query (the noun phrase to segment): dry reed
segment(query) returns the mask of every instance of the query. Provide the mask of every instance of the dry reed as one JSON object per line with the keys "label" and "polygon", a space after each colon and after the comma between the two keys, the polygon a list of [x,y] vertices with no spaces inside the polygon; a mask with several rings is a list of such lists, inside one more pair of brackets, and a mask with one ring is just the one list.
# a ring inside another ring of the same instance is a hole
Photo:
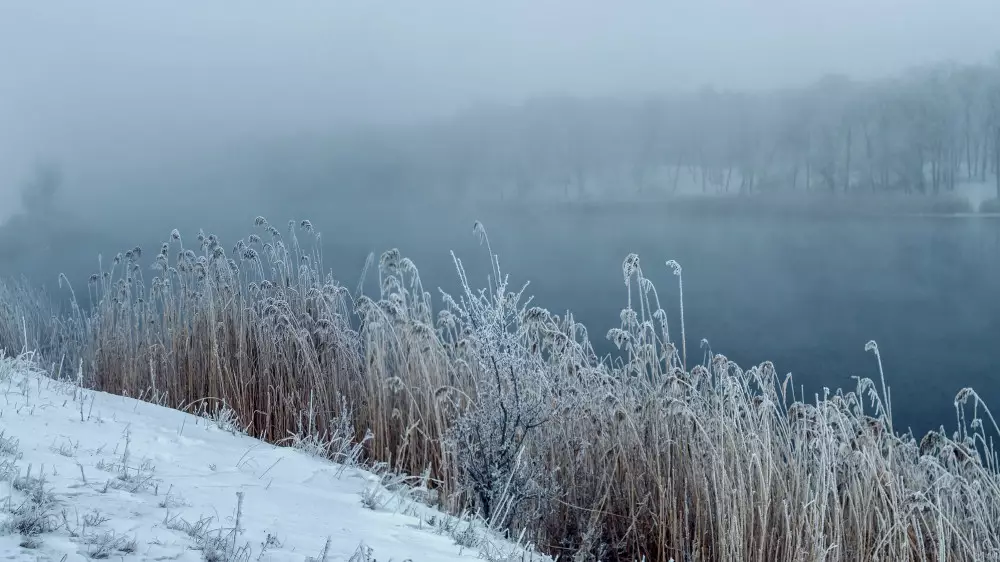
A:
{"label": "dry reed", "polygon": [[[689,365],[681,308],[680,350],[674,345],[660,297],[634,254],[622,264],[628,300],[619,325],[606,335],[622,352],[616,358],[598,358],[582,324],[531,305],[523,290],[512,292],[491,249],[491,273],[484,290],[473,289],[458,258],[455,262],[464,290],[457,296],[442,294],[442,308],[436,314],[414,263],[392,249],[377,263],[378,296],[353,295],[323,270],[320,235],[308,221],[290,223],[285,233],[258,217],[257,232],[228,251],[215,236],[202,234],[188,247],[177,230],[150,261],[137,248],[116,256],[91,279],[86,308],[73,294],[70,312],[59,316],[24,284],[0,285],[0,347],[21,349],[25,333],[51,363],[82,365],[87,386],[192,410],[230,408],[243,428],[269,441],[333,435],[343,422],[342,400],[368,463],[380,462],[407,474],[428,474],[444,509],[477,509],[489,523],[524,534],[544,551],[576,560],[781,561],[816,560],[1000,560],[1000,480],[992,436],[1000,431],[985,405],[971,389],[956,396],[957,431],[932,433],[920,440],[892,432],[887,386],[860,378],[855,389],[804,397],[767,362],[746,371],[709,349],[702,364]],[[477,223],[476,232],[488,244],[484,229]]]}

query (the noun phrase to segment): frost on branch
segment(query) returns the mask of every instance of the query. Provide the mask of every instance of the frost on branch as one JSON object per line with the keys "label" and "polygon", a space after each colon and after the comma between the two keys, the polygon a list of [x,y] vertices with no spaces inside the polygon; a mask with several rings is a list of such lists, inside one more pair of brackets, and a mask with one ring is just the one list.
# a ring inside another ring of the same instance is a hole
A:
{"label": "frost on branch", "polygon": [[[501,274],[498,257],[491,253],[491,278],[489,288],[476,291],[471,288],[461,260],[452,255],[463,288],[459,299],[446,295],[447,319],[462,326],[457,332],[462,341],[450,347],[474,372],[476,386],[474,404],[457,419],[448,436],[448,445],[456,460],[462,485],[481,514],[492,526],[504,526],[519,512],[533,505],[537,508],[552,491],[536,455],[524,453],[532,438],[550,416],[552,388],[545,358],[536,345],[539,324],[547,321],[547,313],[540,309],[528,307],[530,299],[524,299],[525,284],[517,293],[509,291],[509,277]],[[488,244],[485,229],[477,221],[475,234]]]}

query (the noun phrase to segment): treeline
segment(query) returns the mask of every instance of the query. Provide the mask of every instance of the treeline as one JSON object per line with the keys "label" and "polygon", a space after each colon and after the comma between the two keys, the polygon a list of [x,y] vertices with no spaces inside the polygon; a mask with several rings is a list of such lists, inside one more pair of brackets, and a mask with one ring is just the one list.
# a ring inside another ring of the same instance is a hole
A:
{"label": "treeline", "polygon": [[270,150],[263,159],[269,181],[302,188],[325,189],[332,186],[370,190],[433,190],[449,196],[585,199],[620,196],[651,196],[681,193],[739,193],[788,192],[910,194],[946,194],[963,182],[988,183],[1000,190],[1000,56],[995,63],[962,65],[950,63],[911,69],[894,78],[859,82],[843,76],[828,76],[807,87],[759,92],[718,91],[707,87],[697,92],[595,99],[564,97],[535,98],[519,105],[478,105],[443,121],[406,128],[341,132],[320,143],[284,144],[281,150]]}

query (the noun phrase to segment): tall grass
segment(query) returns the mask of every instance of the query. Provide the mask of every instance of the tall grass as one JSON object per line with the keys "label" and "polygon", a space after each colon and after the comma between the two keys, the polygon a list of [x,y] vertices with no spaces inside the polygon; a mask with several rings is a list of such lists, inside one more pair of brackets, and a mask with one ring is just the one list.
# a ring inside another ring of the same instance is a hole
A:
{"label": "tall grass", "polygon": [[[680,306],[675,327],[636,254],[625,258],[622,272],[627,300],[618,325],[606,334],[621,350],[617,357],[597,357],[584,325],[533,305],[523,286],[513,289],[480,224],[475,230],[487,248],[492,273],[478,290],[455,257],[462,290],[458,295],[440,294],[438,311],[414,264],[395,250],[384,253],[374,266],[380,290],[371,296],[351,292],[323,271],[321,236],[307,220],[282,230],[258,217],[255,233],[228,250],[215,236],[202,233],[189,245],[175,230],[156,255],[146,259],[138,248],[116,256],[91,278],[85,301],[74,292],[69,312],[57,316],[25,286],[0,286],[0,346],[19,349],[27,325],[30,345],[41,342],[48,362],[82,367],[85,385],[188,409],[230,408],[244,428],[270,441],[333,435],[347,414],[368,463],[381,462],[408,474],[427,474],[445,510],[475,509],[490,525],[524,534],[546,552],[577,560],[981,560],[1000,560],[1000,477],[992,437],[1000,431],[982,400],[969,388],[956,396],[957,429],[930,433],[921,440],[892,431],[889,395],[879,363],[880,382],[859,378],[855,388],[805,397],[768,362],[746,370],[706,348],[701,363],[689,351]],[[669,261],[663,268],[680,276],[680,266]]]}
{"label": "tall grass", "polygon": [[59,338],[65,330],[59,328],[60,321],[58,308],[43,289],[35,287],[25,277],[24,278],[0,279],[0,349],[5,349],[12,352],[32,350],[58,356],[62,346]]}

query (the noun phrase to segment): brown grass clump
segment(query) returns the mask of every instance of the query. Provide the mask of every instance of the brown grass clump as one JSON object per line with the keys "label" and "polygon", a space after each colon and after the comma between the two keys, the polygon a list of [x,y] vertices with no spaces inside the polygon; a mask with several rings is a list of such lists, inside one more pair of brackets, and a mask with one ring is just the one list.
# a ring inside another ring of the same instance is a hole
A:
{"label": "brown grass clump", "polygon": [[[24,330],[50,361],[82,367],[85,385],[201,412],[225,411],[250,433],[274,442],[331,439],[349,429],[366,463],[386,463],[399,472],[426,475],[443,509],[473,509],[490,525],[521,533],[546,552],[575,560],[717,561],[884,560],[1000,560],[1000,478],[991,436],[1000,433],[985,404],[968,388],[957,395],[958,430],[933,432],[919,441],[892,431],[890,399],[881,370],[879,383],[859,378],[855,389],[804,397],[768,363],[745,370],[707,348],[700,364],[690,356],[680,307],[679,328],[672,338],[666,310],[636,255],[627,256],[622,269],[628,297],[619,325],[606,334],[621,350],[617,358],[598,358],[582,325],[533,305],[522,287],[514,291],[490,249],[491,273],[483,289],[473,289],[460,260],[454,260],[464,290],[458,295],[443,294],[437,313],[413,263],[392,249],[377,263],[378,295],[353,294],[323,271],[320,236],[309,222],[291,223],[285,233],[258,217],[257,232],[228,251],[214,235],[199,234],[195,245],[187,247],[177,230],[150,260],[137,248],[114,257],[89,283],[90,308],[73,303],[70,313],[54,318],[42,300],[0,284],[0,346],[21,349]],[[476,232],[488,246],[485,230],[477,222]],[[667,262],[678,278],[681,266]]]}

